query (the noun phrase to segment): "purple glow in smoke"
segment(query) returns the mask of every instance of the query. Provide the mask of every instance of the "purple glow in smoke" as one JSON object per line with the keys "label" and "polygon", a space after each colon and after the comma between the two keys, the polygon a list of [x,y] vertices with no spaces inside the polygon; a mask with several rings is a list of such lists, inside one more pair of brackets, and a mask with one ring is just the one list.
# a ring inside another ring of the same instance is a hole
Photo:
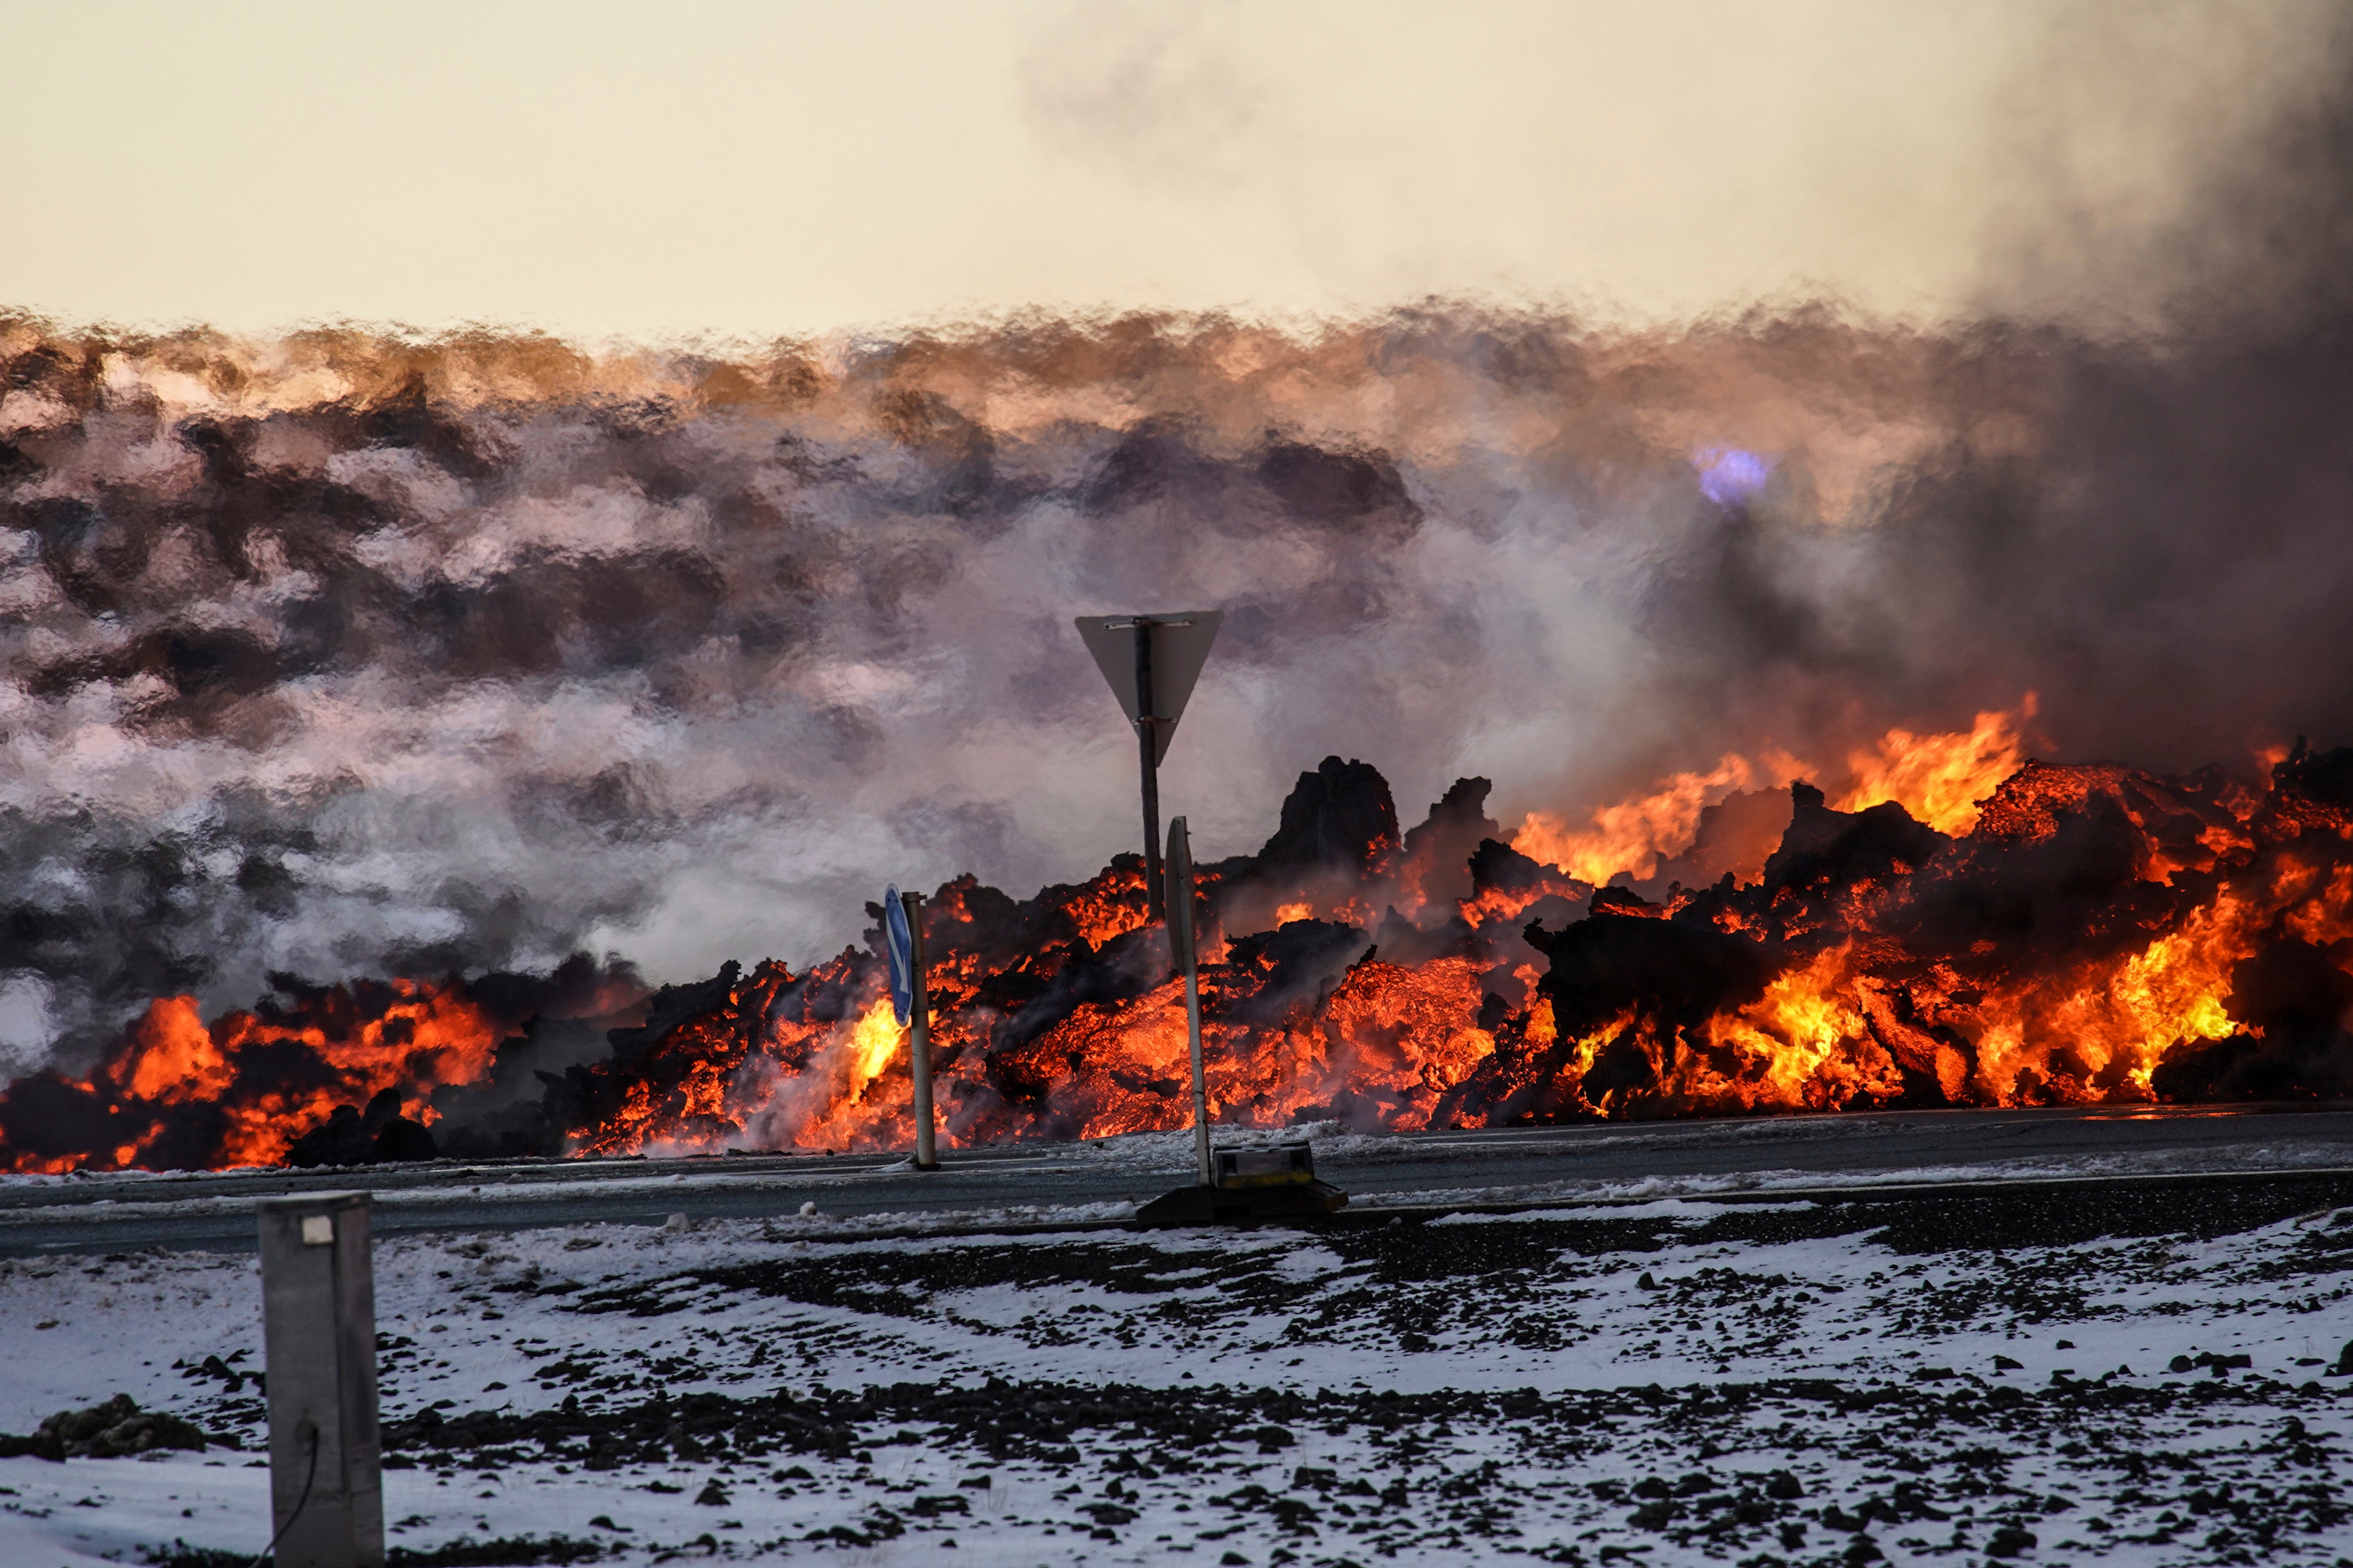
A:
{"label": "purple glow in smoke", "polygon": [[1710,447],[1696,453],[1693,461],[1700,475],[1700,487],[1704,494],[1720,505],[1730,506],[1748,500],[1762,489],[1771,474],[1771,460],[1757,454],[1735,447]]}

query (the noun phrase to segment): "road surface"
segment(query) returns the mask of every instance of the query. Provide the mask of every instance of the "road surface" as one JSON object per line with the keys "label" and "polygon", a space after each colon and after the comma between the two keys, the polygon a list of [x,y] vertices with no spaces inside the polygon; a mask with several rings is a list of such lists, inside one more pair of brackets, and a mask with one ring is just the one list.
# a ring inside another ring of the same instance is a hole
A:
{"label": "road surface", "polygon": [[[256,1200],[303,1191],[363,1188],[375,1194],[378,1232],[512,1230],[581,1224],[660,1224],[675,1214],[695,1218],[798,1215],[807,1204],[826,1216],[971,1215],[975,1223],[1117,1221],[1125,1211],[1083,1209],[1145,1200],[1191,1178],[1187,1141],[1163,1137],[947,1152],[939,1173],[917,1173],[901,1157],[864,1155],[450,1163],[354,1169],[20,1179],[0,1185],[0,1257],[166,1250],[253,1251]],[[2269,1170],[2353,1172],[2353,1109],[2263,1106],[2217,1109],[2136,1108],[1874,1113],[1343,1137],[1318,1142],[1317,1173],[1348,1191],[1355,1205],[1437,1207],[1592,1201],[1680,1191],[1796,1191],[1872,1183],[1920,1189],[1965,1181],[2227,1174]]]}

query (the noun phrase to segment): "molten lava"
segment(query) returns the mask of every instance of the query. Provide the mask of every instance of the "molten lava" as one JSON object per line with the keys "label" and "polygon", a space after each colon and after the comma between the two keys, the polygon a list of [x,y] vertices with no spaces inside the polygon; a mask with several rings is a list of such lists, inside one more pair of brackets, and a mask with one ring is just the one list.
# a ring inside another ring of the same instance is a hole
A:
{"label": "molten lava", "polygon": [[1601,886],[1621,872],[1641,881],[1651,879],[1662,857],[1692,842],[1704,807],[1731,791],[1748,788],[1757,771],[1744,756],[1727,753],[1709,773],[1678,773],[1651,795],[1595,810],[1588,826],[1579,828],[1547,812],[1530,813],[1514,839],[1514,847],[1533,858],[1556,867],[1571,877]]}
{"label": "molten lava", "polygon": [[2035,715],[2036,698],[2029,692],[2016,716],[1998,710],[1979,712],[1971,731],[1920,737],[1900,728],[1889,731],[1873,750],[1855,752],[1848,759],[1853,783],[1839,803],[1839,810],[1855,813],[1889,801],[1903,805],[1908,813],[1943,834],[1965,834],[1977,823],[1979,804],[2018,769],[2022,747],[2018,723]]}
{"label": "molten lava", "polygon": [[[1387,784],[1369,765],[1332,759],[1302,778],[1262,849],[1199,868],[1205,1052],[1212,1113],[1224,1123],[1396,1129],[1766,1111],[2343,1096],[2353,1085],[2353,750],[2284,754],[2260,792],[2215,770],[2167,778],[2113,764],[2051,765],[2018,758],[2031,703],[1949,735],[1890,734],[1851,758],[1836,800],[1810,784],[1750,794],[1788,761],[1731,758],[1572,826],[1538,816],[1510,836],[1483,814],[1486,781],[1464,780],[1402,836]],[[219,1165],[442,1152],[595,1154],[903,1147],[912,1138],[907,1058],[871,942],[800,972],[773,961],[641,997],[607,976],[594,1000],[565,1003],[516,977],[310,989],[206,1022],[189,997],[160,998],[85,1079],[44,1074],[12,1084],[0,1106],[0,1157],[13,1170]],[[950,1147],[1178,1128],[1189,1117],[1184,1001],[1133,856],[1022,902],[964,877],[925,905],[942,1141]],[[553,1017],[595,1020],[607,1045],[595,1057],[533,1069]]]}

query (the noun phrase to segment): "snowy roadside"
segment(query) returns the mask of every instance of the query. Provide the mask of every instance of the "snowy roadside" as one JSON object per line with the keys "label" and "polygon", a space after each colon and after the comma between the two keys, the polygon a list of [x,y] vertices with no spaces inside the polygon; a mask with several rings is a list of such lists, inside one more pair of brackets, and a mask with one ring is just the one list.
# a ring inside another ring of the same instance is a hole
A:
{"label": "snowy roadside", "polygon": [[[2353,1550],[2337,1363],[2353,1314],[2353,1184],[2308,1175],[2185,1202],[2177,1189],[1853,1203],[1825,1195],[1737,1205],[1691,1198],[1446,1218],[1371,1214],[1316,1231],[879,1234],[842,1221],[562,1227],[478,1237],[394,1237],[377,1248],[392,1542],[419,1553],[504,1538],[515,1561],[573,1552],[868,1563],[1457,1563],[1535,1554],[1559,1562],[1933,1562],[2332,1563]],[[14,1353],[0,1364],[0,1431],[120,1394],[258,1443],[259,1291],[249,1258],[146,1256],[0,1263],[0,1301]],[[222,1448],[141,1458],[0,1461],[0,1563],[135,1563],[173,1542],[251,1553],[266,1535],[258,1455]]]}

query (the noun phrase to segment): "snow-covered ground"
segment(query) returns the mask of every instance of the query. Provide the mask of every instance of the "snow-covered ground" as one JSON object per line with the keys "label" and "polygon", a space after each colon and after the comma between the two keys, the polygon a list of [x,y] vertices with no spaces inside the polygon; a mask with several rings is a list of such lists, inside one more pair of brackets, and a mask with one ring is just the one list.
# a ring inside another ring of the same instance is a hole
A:
{"label": "snow-covered ground", "polygon": [[[2353,1332],[2353,1214],[2310,1179],[1889,1199],[1820,1195],[1736,1204],[1686,1197],[1501,1215],[1358,1215],[1314,1231],[988,1231],[805,1219],[386,1240],[376,1249],[391,1542],[417,1553],[503,1539],[513,1562],[593,1550],[617,1561],[771,1558],[844,1563],[1435,1563],[1528,1557],[1576,1563],[1942,1562],[2338,1563],[2353,1553],[2340,1356]],[[134,1459],[0,1459],[0,1563],[26,1568],[258,1551],[267,1535],[260,1424],[259,1283],[250,1258],[150,1256],[0,1263],[0,1431],[124,1393],[246,1445]]]}

